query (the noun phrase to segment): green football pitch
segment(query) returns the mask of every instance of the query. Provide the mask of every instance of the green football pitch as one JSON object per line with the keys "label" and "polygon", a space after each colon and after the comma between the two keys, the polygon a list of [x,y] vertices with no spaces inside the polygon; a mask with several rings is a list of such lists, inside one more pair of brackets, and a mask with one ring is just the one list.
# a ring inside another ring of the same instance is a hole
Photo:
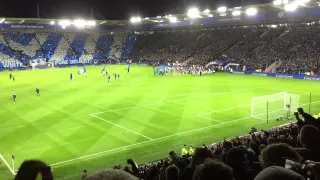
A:
{"label": "green football pitch", "polygon": [[[29,71],[20,71],[12,72],[17,81],[9,80],[9,72],[0,72],[0,151],[5,161],[0,160],[0,180],[12,179],[13,175],[9,172],[12,167],[12,155],[16,156],[14,169],[17,170],[20,164],[27,159],[41,159],[52,166],[54,173],[55,179],[78,179],[85,168],[89,173],[119,164],[124,165],[128,158],[132,158],[139,164],[166,157],[171,150],[180,151],[183,145],[194,145],[209,144],[238,136],[247,134],[252,127],[259,129],[265,129],[291,122],[287,120],[277,121],[273,118],[268,122],[262,118],[251,118],[251,106],[252,98],[283,92],[299,95],[301,105],[308,112],[311,91],[311,113],[319,113],[320,109],[320,82],[288,79],[218,73],[214,75],[201,76],[154,76],[152,68],[144,66],[132,66],[129,75],[125,69],[126,65],[113,65],[106,68],[110,72],[115,71],[120,74],[120,80],[116,80],[112,77],[112,82],[108,84],[106,76],[102,76],[100,72],[103,66],[93,67],[87,67],[88,77],[76,74],[79,68],[52,69]],[[17,102],[12,101],[13,93],[17,93]],[[74,76],[73,82],[68,79],[71,71]],[[35,89],[40,88],[41,95],[37,97]]]}

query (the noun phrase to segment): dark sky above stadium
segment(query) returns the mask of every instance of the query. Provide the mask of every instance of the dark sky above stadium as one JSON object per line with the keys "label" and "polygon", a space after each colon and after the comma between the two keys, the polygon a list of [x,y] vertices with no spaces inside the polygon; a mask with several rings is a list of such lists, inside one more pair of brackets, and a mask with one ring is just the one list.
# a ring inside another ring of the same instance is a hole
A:
{"label": "dark sky above stadium", "polygon": [[[95,12],[95,19],[129,19],[130,16],[140,14],[141,17],[149,17],[171,13],[173,14],[178,12],[182,13],[187,11],[188,7],[195,5],[203,9],[208,8],[215,9],[219,6],[224,5],[231,7],[242,5],[242,0],[0,0],[0,16],[8,17],[29,18],[35,18],[37,15],[37,3],[40,7],[40,18],[90,18],[91,7]],[[243,0],[244,5],[252,4],[267,3],[272,0]]]}

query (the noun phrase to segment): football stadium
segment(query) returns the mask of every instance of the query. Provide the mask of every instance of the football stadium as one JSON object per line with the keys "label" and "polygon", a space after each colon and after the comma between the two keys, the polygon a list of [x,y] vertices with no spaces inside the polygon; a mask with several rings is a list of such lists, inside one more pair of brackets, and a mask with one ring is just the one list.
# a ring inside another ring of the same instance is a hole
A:
{"label": "football stadium", "polygon": [[43,19],[0,17],[0,156],[0,180],[31,180],[118,179],[204,180],[215,179],[236,180],[271,179],[275,176],[282,178],[319,179],[320,153],[320,40],[319,1],[277,0],[267,4],[233,7],[224,6],[202,10],[194,6],[183,14],[167,14],[155,17],[134,16],[128,20]]}

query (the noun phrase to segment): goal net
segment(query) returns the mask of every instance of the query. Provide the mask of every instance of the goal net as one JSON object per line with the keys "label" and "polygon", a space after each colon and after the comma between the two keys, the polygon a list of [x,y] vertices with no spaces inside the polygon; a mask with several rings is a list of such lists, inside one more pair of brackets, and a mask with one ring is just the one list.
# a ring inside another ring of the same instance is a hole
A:
{"label": "goal net", "polygon": [[280,117],[284,117],[284,118],[288,117],[289,113],[290,112],[297,111],[295,110],[299,107],[300,101],[300,95],[287,93],[288,92],[280,92],[282,93],[278,93],[264,96],[256,97],[252,98],[251,111],[251,117],[263,120],[279,118]]}

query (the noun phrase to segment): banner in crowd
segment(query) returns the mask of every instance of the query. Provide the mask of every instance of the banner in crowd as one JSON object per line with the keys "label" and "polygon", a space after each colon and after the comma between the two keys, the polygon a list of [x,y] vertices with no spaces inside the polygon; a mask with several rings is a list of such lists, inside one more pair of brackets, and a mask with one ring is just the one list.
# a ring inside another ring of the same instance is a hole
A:
{"label": "banner in crowd", "polygon": [[59,61],[57,60],[53,60],[54,65],[59,65],[57,64],[61,65],[65,65],[80,64],[92,64],[93,60],[63,60]]}
{"label": "banner in crowd", "polygon": [[274,77],[283,78],[294,79],[298,79],[313,80],[320,81],[320,76],[308,76],[304,74],[292,74],[276,73],[266,73],[262,72],[246,71],[247,72],[240,71],[236,71],[232,73],[235,74],[245,74],[257,76],[263,76]]}

